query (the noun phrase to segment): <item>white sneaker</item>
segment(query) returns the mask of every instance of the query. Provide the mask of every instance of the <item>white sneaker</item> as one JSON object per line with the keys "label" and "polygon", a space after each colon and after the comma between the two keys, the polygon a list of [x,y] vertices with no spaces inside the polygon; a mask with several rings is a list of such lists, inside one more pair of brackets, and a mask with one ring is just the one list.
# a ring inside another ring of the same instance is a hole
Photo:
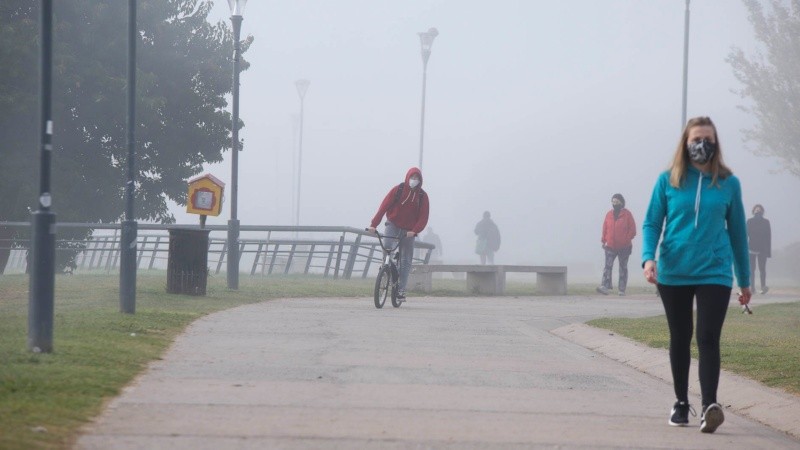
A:
{"label": "white sneaker", "polygon": [[689,425],[689,416],[690,412],[693,416],[696,416],[695,410],[690,406],[688,402],[676,401],[671,411],[670,420],[669,418],[668,424],[671,426],[679,426],[683,427]]}
{"label": "white sneaker", "polygon": [[724,414],[721,406],[717,403],[713,403],[706,407],[701,416],[701,422],[700,431],[706,433],[713,433],[724,421]]}

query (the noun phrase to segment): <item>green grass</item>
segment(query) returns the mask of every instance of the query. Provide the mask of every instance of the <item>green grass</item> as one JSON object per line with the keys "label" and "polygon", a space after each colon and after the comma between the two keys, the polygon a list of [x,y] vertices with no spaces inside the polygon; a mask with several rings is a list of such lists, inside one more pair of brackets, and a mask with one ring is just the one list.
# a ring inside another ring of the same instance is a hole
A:
{"label": "green grass", "polygon": [[100,412],[105,401],[112,398],[153,360],[158,358],[178,334],[190,323],[205,314],[239,305],[275,298],[296,297],[335,297],[370,296],[374,280],[336,280],[311,277],[242,278],[238,292],[226,289],[225,278],[210,278],[207,297],[172,295],[165,293],[166,275],[162,272],[160,276],[140,275],[137,282],[136,315],[119,314],[118,276],[104,275],[58,276],[56,282],[53,353],[33,354],[27,348],[28,278],[22,275],[0,276],[0,449],[67,448],[73,443],[81,426]]}
{"label": "green grass", "polygon": [[[800,302],[761,305],[756,307],[753,315],[741,314],[738,305],[729,309],[722,332],[721,349],[722,368],[755,380],[772,387],[783,389],[796,395],[800,395]],[[638,319],[616,318],[606,318],[589,321],[590,325],[606,329],[656,348],[669,348],[669,334],[665,316]],[[692,342],[692,357],[697,358],[696,341]]]}

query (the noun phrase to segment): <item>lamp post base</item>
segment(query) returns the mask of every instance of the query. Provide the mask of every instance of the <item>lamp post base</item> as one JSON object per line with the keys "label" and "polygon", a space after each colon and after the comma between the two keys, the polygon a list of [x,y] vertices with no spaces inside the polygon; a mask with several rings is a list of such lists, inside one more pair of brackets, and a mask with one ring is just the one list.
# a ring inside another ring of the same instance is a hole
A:
{"label": "lamp post base", "polygon": [[136,290],[137,260],[137,237],[138,225],[136,221],[123,221],[121,229],[121,246],[120,251],[121,255],[120,266],[120,312],[130,314],[135,314]]}
{"label": "lamp post base", "polygon": [[239,290],[239,261],[240,257],[239,252],[239,238],[240,224],[238,220],[228,220],[228,227],[227,241],[228,249],[227,272],[227,288],[234,290]]}
{"label": "lamp post base", "polygon": [[31,247],[28,328],[28,350],[35,352],[51,353],[53,349],[54,288],[55,276],[55,266],[56,214],[49,211],[37,211],[32,214],[32,229],[33,233]]}

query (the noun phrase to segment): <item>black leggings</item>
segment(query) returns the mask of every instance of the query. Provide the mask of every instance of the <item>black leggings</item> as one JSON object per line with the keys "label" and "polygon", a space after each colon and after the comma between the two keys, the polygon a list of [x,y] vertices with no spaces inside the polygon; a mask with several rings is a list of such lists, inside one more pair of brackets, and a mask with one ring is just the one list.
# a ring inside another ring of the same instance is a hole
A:
{"label": "black leggings", "polygon": [[670,359],[674,388],[677,400],[688,402],[688,389],[690,361],[690,347],[693,331],[693,299],[697,296],[697,342],[699,353],[699,375],[703,407],[717,402],[716,397],[720,373],[720,342],[721,332],[730,300],[731,287],[719,285],[703,285],[679,286],[658,284],[658,290],[665,310],[670,332]]}

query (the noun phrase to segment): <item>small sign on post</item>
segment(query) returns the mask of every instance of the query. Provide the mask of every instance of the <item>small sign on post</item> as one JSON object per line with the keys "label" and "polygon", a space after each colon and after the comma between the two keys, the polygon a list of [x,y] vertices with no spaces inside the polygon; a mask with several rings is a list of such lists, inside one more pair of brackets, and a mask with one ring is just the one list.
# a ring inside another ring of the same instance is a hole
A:
{"label": "small sign on post", "polygon": [[169,249],[167,276],[167,293],[182,294],[205,296],[206,291],[208,272],[207,264],[209,240],[209,230],[204,230],[205,220],[208,215],[216,216],[220,215],[224,188],[224,183],[212,175],[206,174],[195,178],[189,181],[188,192],[187,213],[200,215],[200,230],[188,228],[170,228]]}
{"label": "small sign on post", "polygon": [[216,216],[220,215],[223,195],[225,183],[210,174],[204,174],[189,181],[187,208],[186,213],[200,214],[200,227],[204,228],[207,215]]}

